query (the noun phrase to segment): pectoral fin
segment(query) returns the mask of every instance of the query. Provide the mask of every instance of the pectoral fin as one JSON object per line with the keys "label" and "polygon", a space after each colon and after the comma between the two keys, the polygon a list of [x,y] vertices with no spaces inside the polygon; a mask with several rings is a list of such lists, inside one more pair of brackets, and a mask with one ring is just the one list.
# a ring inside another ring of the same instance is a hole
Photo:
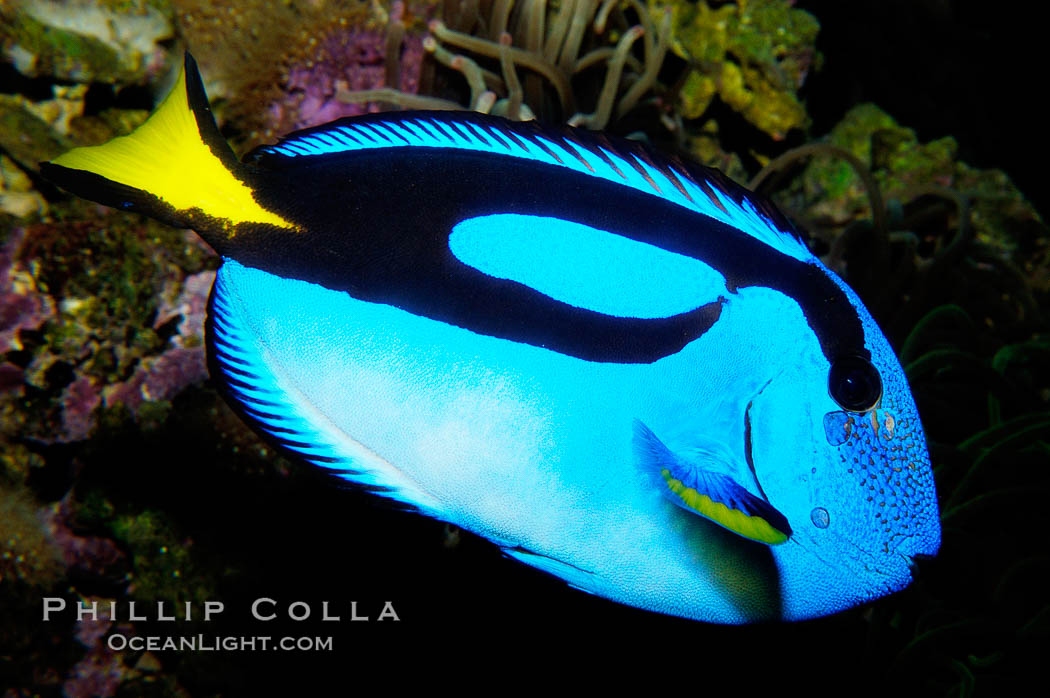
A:
{"label": "pectoral fin", "polygon": [[634,420],[634,446],[643,468],[650,472],[665,496],[682,508],[702,516],[743,537],[770,545],[781,544],[789,538],[792,532],[786,517],[768,502],[750,493],[730,476],[717,472],[716,463],[705,464],[702,458],[696,458],[694,463],[675,455],[642,421]]}

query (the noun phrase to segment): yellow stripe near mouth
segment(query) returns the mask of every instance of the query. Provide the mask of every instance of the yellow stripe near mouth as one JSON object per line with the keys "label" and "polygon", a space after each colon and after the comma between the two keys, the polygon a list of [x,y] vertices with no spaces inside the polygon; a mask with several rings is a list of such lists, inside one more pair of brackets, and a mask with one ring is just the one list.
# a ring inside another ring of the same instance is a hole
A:
{"label": "yellow stripe near mouth", "polygon": [[173,90],[150,118],[130,135],[116,138],[103,145],[77,148],[56,158],[53,164],[93,173],[115,182],[148,192],[180,211],[198,209],[208,216],[222,221],[229,234],[233,234],[233,226],[244,223],[265,224],[294,229],[295,225],[259,205],[248,186],[229,171],[201,138],[194,113],[188,102],[185,70],[183,68]]}
{"label": "yellow stripe near mouth", "polygon": [[711,497],[685,485],[678,479],[673,478],[669,470],[665,468],[660,472],[668,487],[687,508],[744,537],[770,545],[777,545],[785,542],[789,536],[771,525],[762,517],[749,515],[742,511],[731,508],[723,503],[714,501]]}

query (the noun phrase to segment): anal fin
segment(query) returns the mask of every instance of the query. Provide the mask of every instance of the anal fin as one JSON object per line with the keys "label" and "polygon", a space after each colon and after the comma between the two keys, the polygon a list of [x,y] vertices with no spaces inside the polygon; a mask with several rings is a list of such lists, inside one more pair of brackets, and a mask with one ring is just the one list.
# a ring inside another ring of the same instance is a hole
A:
{"label": "anal fin", "polygon": [[593,573],[548,555],[544,555],[525,548],[521,546],[500,546],[504,555],[564,580],[572,587],[588,593],[599,593],[596,588],[602,581]]}

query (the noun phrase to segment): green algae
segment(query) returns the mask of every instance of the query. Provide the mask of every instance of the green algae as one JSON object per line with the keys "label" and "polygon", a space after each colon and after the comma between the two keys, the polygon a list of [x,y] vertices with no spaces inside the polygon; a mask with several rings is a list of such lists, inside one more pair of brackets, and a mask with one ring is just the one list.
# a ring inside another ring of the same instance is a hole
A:
{"label": "green algae", "polygon": [[173,603],[177,609],[188,601],[197,606],[217,598],[215,581],[195,561],[192,554],[192,542],[179,535],[175,526],[162,511],[146,510],[119,514],[107,522],[112,537],[126,548],[132,561],[132,569],[129,575],[129,594],[132,598],[151,601],[156,600]]}
{"label": "green algae", "polygon": [[125,379],[141,357],[159,351],[164,344],[150,325],[168,281],[202,270],[208,257],[201,247],[187,244],[184,232],[133,216],[100,213],[90,205],[71,203],[64,208],[57,206],[53,222],[31,225],[22,254],[40,290],[62,300],[58,305],[58,317],[47,324],[42,341],[54,358],[69,361],[81,367],[83,373],[110,383]]}
{"label": "green algae", "polygon": [[145,432],[154,431],[160,429],[165,423],[171,414],[173,406],[171,402],[167,400],[145,400],[136,410],[136,419],[141,429]]}
{"label": "green algae", "polygon": [[94,115],[81,115],[70,120],[69,127],[69,139],[77,145],[94,145],[106,142],[116,136],[129,133],[146,121],[149,115],[148,110],[126,109],[115,109],[111,108]]}
{"label": "green algae", "polygon": [[75,508],[75,522],[79,527],[99,529],[104,527],[116,516],[116,508],[110,499],[106,497],[102,490],[97,488],[88,490],[86,494],[78,497],[74,500]]}
{"label": "green algae", "polygon": [[43,467],[45,462],[43,458],[23,444],[17,443],[9,443],[5,440],[0,440],[0,482],[6,482],[12,485],[16,485],[24,483],[32,472]]}
{"label": "green algae", "polygon": [[149,111],[133,109],[106,109],[97,114],[82,114],[86,85],[73,88],[56,88],[52,99],[41,102],[32,102],[20,95],[0,95],[0,148],[28,170],[35,171],[39,162],[53,159],[73,147],[103,143],[117,136],[129,133],[146,120]]}
{"label": "green algae", "polygon": [[[895,210],[923,196],[957,197],[967,205],[967,224],[972,225],[975,239],[1023,270],[1034,288],[1047,290],[1050,267],[1050,248],[1042,220],[1005,173],[998,170],[978,170],[958,160],[958,145],[952,137],[943,137],[922,143],[914,130],[900,125],[888,114],[873,104],[862,104],[851,109],[823,141],[844,149],[870,169],[891,209]],[[857,172],[841,158],[819,155],[810,159],[801,176],[779,200],[806,219],[823,225],[844,226],[872,216],[870,198]]]}
{"label": "green algae", "polygon": [[37,502],[27,488],[20,486],[11,486],[0,483],[0,554],[0,583],[14,579],[30,586],[48,588],[58,580],[64,571],[59,552],[47,535]]}
{"label": "green algae", "polygon": [[784,0],[742,0],[713,7],[705,0],[694,3],[670,3],[665,0],[650,0],[649,5],[653,10],[669,7],[672,13],[672,47],[676,54],[688,62],[691,69],[680,91],[681,113],[688,120],[702,116],[716,96],[758,128],[777,140],[784,138],[790,130],[805,127],[808,121],[804,105],[798,100],[797,91],[818,57],[814,46],[820,25],[812,15],[794,8]]}
{"label": "green algae", "polygon": [[[872,215],[868,195],[861,179],[852,166],[843,159],[825,156],[815,156],[808,164],[801,178],[805,200],[811,204],[807,216],[820,220],[841,224]],[[884,140],[915,144],[917,140],[914,133],[900,128],[890,116],[874,105],[864,104],[853,108],[833,128],[824,141],[830,145],[842,148],[857,158],[861,163],[870,168],[872,163],[873,136],[877,133],[884,134]]]}
{"label": "green algae", "polygon": [[0,10],[4,20],[0,34],[0,43],[19,71],[29,76],[47,75],[76,82],[140,83],[163,66],[164,51],[156,43],[172,35],[172,9],[167,2],[100,2],[93,0],[68,0],[64,2],[38,0],[31,3],[18,3]]}
{"label": "green algae", "polygon": [[20,96],[0,94],[0,148],[21,164],[34,166],[41,161],[52,159],[63,153],[73,145],[69,140],[53,131],[51,126],[26,108],[26,100]]}
{"label": "green algae", "polygon": [[1050,237],[1045,223],[1032,205],[1025,198],[1005,172],[996,169],[982,170],[970,167],[964,163],[957,163],[953,175],[954,186],[971,200],[971,220],[977,241],[995,250],[1021,273],[1030,287],[1038,294],[1050,294]]}
{"label": "green algae", "polygon": [[38,163],[52,159],[75,146],[98,144],[133,130],[147,118],[148,111],[129,109],[107,109],[97,114],[83,114],[87,85],[71,87],[54,87],[53,99],[33,102],[21,95],[0,95],[0,150],[7,154],[0,154],[0,210],[19,218],[32,220],[46,214],[48,207],[44,197],[34,189],[31,176],[36,173]]}
{"label": "green algae", "polygon": [[122,64],[118,52],[98,39],[44,24],[26,12],[17,12],[11,21],[4,38],[34,57],[31,74],[53,75],[61,79],[83,82],[89,82],[96,79],[126,79],[130,77]]}
{"label": "green algae", "polygon": [[[144,359],[161,353],[167,346],[167,334],[154,327],[159,306],[178,293],[183,278],[218,263],[203,247],[188,238],[188,234],[133,215],[112,211],[81,201],[54,202],[48,219],[29,225],[17,260],[33,290],[53,298],[56,311],[37,331],[21,333],[20,365],[24,371],[25,390],[0,394],[0,435],[11,438],[44,440],[85,438],[84,428],[70,428],[70,413],[80,426],[90,419],[91,395],[97,402],[101,389],[128,379]],[[66,387],[79,380],[80,392],[70,393]]]}
{"label": "green algae", "polygon": [[0,152],[0,212],[12,215],[18,218],[28,218],[46,211],[46,202],[40,194],[34,189],[31,181],[24,171],[13,161],[5,155]]}
{"label": "green algae", "polygon": [[206,600],[217,598],[216,581],[210,567],[197,560],[193,541],[182,532],[170,514],[164,508],[147,506],[101,482],[96,481],[77,488],[71,502],[72,521],[77,528],[114,541],[127,555],[129,566],[123,581],[127,586],[127,597],[145,601],[163,601],[171,608],[181,609],[186,601],[197,605]]}

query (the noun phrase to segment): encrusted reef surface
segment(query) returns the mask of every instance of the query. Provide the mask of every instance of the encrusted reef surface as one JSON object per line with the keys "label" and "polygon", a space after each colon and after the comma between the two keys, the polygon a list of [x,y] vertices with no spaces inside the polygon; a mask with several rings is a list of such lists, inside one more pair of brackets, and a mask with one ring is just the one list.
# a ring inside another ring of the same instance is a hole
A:
{"label": "encrusted reef surface", "polygon": [[[4,0],[0,5],[0,608],[0,683],[6,695],[224,695],[272,690],[281,677],[401,669],[420,662],[478,676],[481,655],[535,673],[545,646],[615,646],[644,664],[697,657],[689,672],[751,671],[745,658],[847,678],[861,691],[884,681],[939,695],[996,694],[1019,688],[1050,628],[1050,609],[1041,590],[1050,564],[1044,539],[1050,446],[1050,239],[1045,221],[1002,170],[969,166],[953,133],[924,137],[875,104],[857,100],[826,133],[811,126],[806,80],[822,68],[819,18],[785,0],[603,0],[342,0],[207,2],[196,0]],[[904,593],[832,618],[797,625],[730,629],[660,617],[593,599],[501,558],[490,545],[436,522],[401,514],[286,461],[244,427],[208,383],[201,336],[206,300],[219,260],[194,234],[69,197],[42,180],[36,165],[76,145],[99,143],[136,127],[165,93],[186,48],[197,57],[222,128],[240,152],[291,130],[366,111],[402,108],[470,109],[606,129],[700,160],[771,196],[807,237],[812,248],[856,288],[888,334],[908,373],[928,435],[940,500],[945,543],[938,559],[920,562],[918,580]],[[332,638],[331,648],[297,651],[170,649],[121,644],[120,639],[170,636],[219,645],[222,637]],[[77,618],[80,603],[95,613]]]}

